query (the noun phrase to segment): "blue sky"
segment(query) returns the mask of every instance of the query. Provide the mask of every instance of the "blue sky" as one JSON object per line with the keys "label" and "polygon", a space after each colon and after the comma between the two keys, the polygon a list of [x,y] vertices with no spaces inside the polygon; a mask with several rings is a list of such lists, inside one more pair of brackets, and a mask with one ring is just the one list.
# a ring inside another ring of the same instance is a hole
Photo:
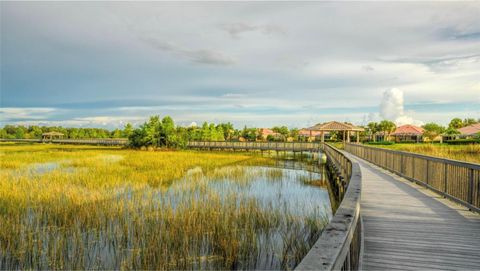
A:
{"label": "blue sky", "polygon": [[285,124],[291,127],[303,127],[330,120],[347,121],[359,124],[389,118],[400,124],[409,123],[420,124],[433,121],[445,124],[453,117],[480,117],[480,2],[448,3],[400,3],[350,2],[346,3],[220,2],[1,2],[1,81],[0,124],[27,124],[103,127],[111,128],[123,126],[126,122],[141,123],[150,115],[171,115],[178,123],[231,121],[238,127],[245,125],[266,127]]}

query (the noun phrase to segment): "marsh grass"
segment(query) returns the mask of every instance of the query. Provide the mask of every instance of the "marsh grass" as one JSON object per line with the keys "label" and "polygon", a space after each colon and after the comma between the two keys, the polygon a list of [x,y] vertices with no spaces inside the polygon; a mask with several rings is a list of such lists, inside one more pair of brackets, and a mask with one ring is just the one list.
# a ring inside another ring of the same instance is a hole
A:
{"label": "marsh grass", "polygon": [[[270,201],[259,201],[231,185],[222,185],[220,189],[211,189],[212,185],[228,181],[242,188],[259,176],[272,181],[281,181],[284,175],[282,170],[273,168],[250,169],[251,166],[274,165],[273,159],[242,154],[190,152],[150,152],[98,147],[43,145],[30,145],[0,144],[0,226],[0,269],[231,269],[290,269],[295,266],[317,239],[329,217],[319,207],[299,215],[286,205]],[[43,163],[55,164],[39,173],[32,172],[32,166]]]}
{"label": "marsh grass", "polygon": [[404,144],[384,145],[374,146],[383,148],[416,153],[432,156],[463,161],[471,162],[476,163],[480,163],[480,145],[476,144],[464,145],[433,144],[424,143],[422,144]]}

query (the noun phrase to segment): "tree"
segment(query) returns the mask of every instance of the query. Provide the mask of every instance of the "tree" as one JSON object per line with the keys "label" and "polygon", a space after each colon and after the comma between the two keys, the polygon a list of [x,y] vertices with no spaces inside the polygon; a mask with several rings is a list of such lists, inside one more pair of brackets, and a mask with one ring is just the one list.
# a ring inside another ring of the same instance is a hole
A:
{"label": "tree", "polygon": [[380,130],[384,132],[385,138],[384,136],[384,140],[388,140],[389,135],[396,129],[396,125],[392,121],[386,120],[382,120],[379,124],[378,126]]}
{"label": "tree", "polygon": [[26,130],[25,127],[21,126],[17,126],[19,127],[16,127],[15,132],[15,138],[18,139],[23,139],[25,135]]}
{"label": "tree", "polygon": [[127,123],[124,128],[123,132],[123,136],[128,138],[133,132],[134,129],[131,123]]}
{"label": "tree", "polygon": [[454,136],[460,134],[460,132],[456,129],[452,127],[449,127],[449,128],[445,130],[443,134],[444,134],[450,137],[450,138],[454,138]]}
{"label": "tree", "polygon": [[458,129],[464,127],[463,122],[460,118],[455,118],[451,120],[448,126],[449,128]]}
{"label": "tree", "polygon": [[123,134],[121,130],[119,129],[114,129],[116,130],[112,131],[111,136],[113,138],[121,138]]}
{"label": "tree", "polygon": [[272,131],[280,134],[285,141],[286,137],[288,137],[289,131],[288,127],[286,126],[281,126],[279,127],[277,126],[272,128]]}
{"label": "tree", "polygon": [[380,128],[378,123],[376,122],[371,122],[367,124],[366,131],[365,131],[371,140],[375,141],[375,134],[380,131]]}
{"label": "tree", "polygon": [[257,138],[258,134],[258,130],[255,128],[248,128],[245,126],[240,135],[248,141],[255,141]]}
{"label": "tree", "polygon": [[299,136],[299,130],[298,128],[294,128],[290,130],[290,134],[289,136],[293,138],[296,142],[298,140]]}
{"label": "tree", "polygon": [[467,126],[474,124],[478,123],[477,122],[474,118],[466,118],[465,120],[464,118],[463,125],[464,127]]}
{"label": "tree", "polygon": [[223,136],[225,140],[231,140],[235,132],[235,129],[232,123],[228,122],[229,123],[221,123],[217,125],[217,129],[221,129],[223,133]]}
{"label": "tree", "polygon": [[175,125],[173,119],[169,116],[165,116],[162,120],[160,132],[160,145],[163,146],[172,146],[174,145],[174,141],[176,141],[175,134],[176,133],[175,129]]}
{"label": "tree", "polygon": [[433,141],[434,139],[445,131],[445,128],[442,126],[435,123],[428,123],[423,126],[424,130],[424,131],[423,135],[430,140]]}

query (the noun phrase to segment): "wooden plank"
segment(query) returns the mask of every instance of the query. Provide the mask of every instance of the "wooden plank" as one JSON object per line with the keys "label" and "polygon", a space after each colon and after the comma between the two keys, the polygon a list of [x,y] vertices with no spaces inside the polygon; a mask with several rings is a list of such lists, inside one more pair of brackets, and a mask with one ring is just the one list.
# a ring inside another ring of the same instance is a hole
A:
{"label": "wooden plank", "polygon": [[[463,206],[454,203],[430,191],[358,158],[350,155],[354,162],[358,162],[361,168],[363,181],[361,207],[364,230],[364,251],[363,268],[368,271],[377,269],[386,270],[399,269],[403,270],[412,269],[456,270],[461,269],[478,270],[480,266],[480,215],[469,211]],[[449,175],[448,182],[454,182],[453,175]],[[421,165],[417,165],[417,170],[421,170]],[[409,161],[405,155],[405,161]]]}

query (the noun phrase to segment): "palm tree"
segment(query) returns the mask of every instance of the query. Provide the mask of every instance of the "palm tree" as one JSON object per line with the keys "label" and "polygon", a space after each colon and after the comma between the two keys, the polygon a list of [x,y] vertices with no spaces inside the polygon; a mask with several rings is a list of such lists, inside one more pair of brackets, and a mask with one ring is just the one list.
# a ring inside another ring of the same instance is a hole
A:
{"label": "palm tree", "polygon": [[396,129],[396,125],[392,121],[386,120],[384,120],[380,122],[379,125],[380,130],[384,132],[384,140],[387,141],[388,141],[389,135]]}

